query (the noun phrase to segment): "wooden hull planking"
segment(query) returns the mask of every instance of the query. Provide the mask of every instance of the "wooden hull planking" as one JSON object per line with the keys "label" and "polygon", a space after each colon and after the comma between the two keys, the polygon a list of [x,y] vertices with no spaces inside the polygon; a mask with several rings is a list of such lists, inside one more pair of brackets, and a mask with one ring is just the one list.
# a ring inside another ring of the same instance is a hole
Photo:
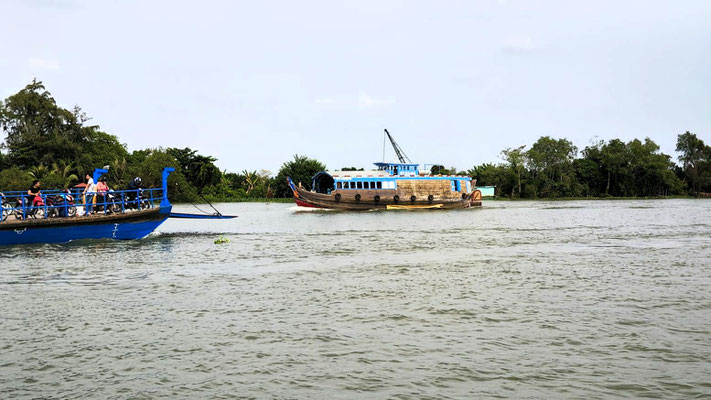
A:
{"label": "wooden hull planking", "polygon": [[477,189],[470,193],[456,193],[447,196],[426,194],[420,197],[402,190],[373,190],[351,191],[336,191],[329,194],[316,193],[308,191],[302,187],[296,187],[294,191],[294,200],[297,205],[304,207],[357,211],[378,210],[400,210],[433,209],[462,209],[481,206],[481,194]]}

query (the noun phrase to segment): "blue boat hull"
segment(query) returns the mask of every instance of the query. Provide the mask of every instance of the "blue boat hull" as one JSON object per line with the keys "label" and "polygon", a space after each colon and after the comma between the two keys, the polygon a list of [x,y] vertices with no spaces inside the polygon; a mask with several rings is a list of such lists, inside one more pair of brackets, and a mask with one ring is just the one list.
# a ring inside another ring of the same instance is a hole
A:
{"label": "blue boat hull", "polygon": [[70,241],[86,239],[115,239],[119,240],[140,239],[150,234],[168,218],[172,207],[168,206],[155,210],[136,212],[131,215],[119,214],[115,217],[109,216],[89,217],[84,219],[80,217],[74,218],[65,218],[50,220],[43,224],[43,220],[28,221],[26,224],[16,223],[9,226],[5,223],[0,224],[0,245],[7,245],[41,243],[65,243]]}

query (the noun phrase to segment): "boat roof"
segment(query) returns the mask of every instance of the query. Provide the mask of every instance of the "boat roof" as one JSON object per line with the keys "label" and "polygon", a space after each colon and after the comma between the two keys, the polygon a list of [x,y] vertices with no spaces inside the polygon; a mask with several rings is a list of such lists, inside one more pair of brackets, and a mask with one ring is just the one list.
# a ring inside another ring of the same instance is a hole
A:
{"label": "boat roof", "polygon": [[391,176],[387,171],[381,170],[371,170],[369,171],[322,171],[334,177],[387,177]]}
{"label": "boat roof", "polygon": [[379,167],[386,166],[408,167],[414,167],[416,170],[418,166],[419,168],[419,164],[411,163],[403,163],[383,162],[377,162],[373,164]]}

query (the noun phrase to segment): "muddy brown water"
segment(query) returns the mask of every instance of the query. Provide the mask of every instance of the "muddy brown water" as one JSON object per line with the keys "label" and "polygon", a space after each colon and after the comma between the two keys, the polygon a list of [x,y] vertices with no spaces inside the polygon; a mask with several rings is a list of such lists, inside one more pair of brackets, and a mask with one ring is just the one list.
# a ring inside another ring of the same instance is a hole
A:
{"label": "muddy brown water", "polygon": [[[624,201],[486,202],[480,210],[335,213],[294,212],[290,204],[221,204],[218,209],[241,216],[231,221],[168,220],[153,236],[136,242],[91,241],[68,244],[0,247],[0,398],[367,398],[608,398],[629,397],[688,398],[711,395],[711,200]],[[230,243],[213,243],[221,235]]]}

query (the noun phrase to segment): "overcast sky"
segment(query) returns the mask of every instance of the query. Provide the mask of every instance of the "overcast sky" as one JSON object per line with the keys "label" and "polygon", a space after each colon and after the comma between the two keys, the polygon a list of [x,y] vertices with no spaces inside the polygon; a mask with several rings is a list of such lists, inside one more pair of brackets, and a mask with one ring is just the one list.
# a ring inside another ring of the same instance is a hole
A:
{"label": "overcast sky", "polygon": [[63,108],[79,105],[105,131],[116,135],[132,150],[148,147],[190,147],[218,158],[219,167],[232,171],[266,169],[274,172],[297,152],[318,159],[331,168],[347,166],[367,167],[383,158],[383,128],[388,128],[414,163],[439,163],[463,169],[485,162],[498,162],[501,149],[531,144],[542,135],[568,138],[581,149],[595,139],[651,137],[665,153],[674,155],[676,136],[689,129],[711,145],[711,1],[385,1],[160,1],[0,0],[0,96],[4,98],[20,90],[35,77],[43,82]]}

